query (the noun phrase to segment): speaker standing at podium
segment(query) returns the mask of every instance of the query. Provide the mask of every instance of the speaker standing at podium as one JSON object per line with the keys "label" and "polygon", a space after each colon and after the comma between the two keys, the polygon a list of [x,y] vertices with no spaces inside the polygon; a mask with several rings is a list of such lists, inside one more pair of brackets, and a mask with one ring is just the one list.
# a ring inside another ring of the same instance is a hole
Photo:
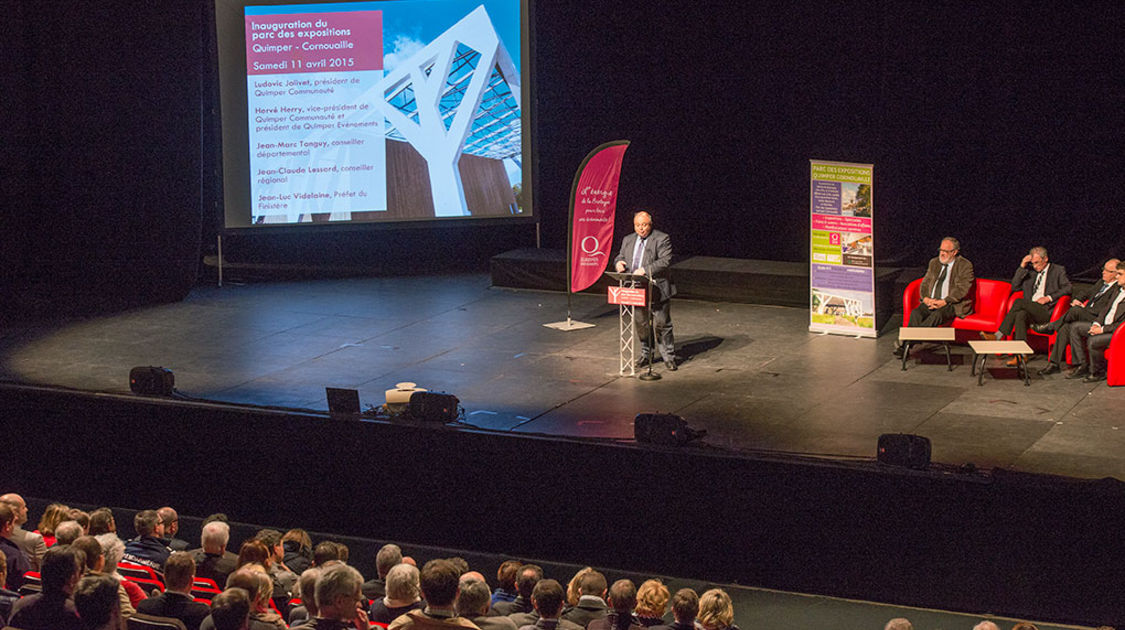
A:
{"label": "speaker standing at podium", "polygon": [[[628,272],[648,276],[651,282],[652,325],[656,328],[656,344],[668,370],[673,371],[677,369],[674,348],[673,327],[670,314],[670,299],[675,293],[675,288],[669,277],[672,249],[669,236],[652,228],[652,216],[647,212],[642,210],[635,213],[633,219],[634,233],[624,237],[619,253],[615,260],[615,267],[618,273]],[[650,344],[651,332],[649,328],[650,319],[648,309],[637,307],[636,323],[642,351],[636,367],[641,367],[654,358]]]}

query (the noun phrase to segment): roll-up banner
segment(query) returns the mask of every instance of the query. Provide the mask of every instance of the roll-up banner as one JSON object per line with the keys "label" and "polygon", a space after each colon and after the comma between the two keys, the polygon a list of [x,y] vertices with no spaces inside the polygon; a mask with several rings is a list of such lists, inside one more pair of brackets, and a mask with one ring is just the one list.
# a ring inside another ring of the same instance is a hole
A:
{"label": "roll-up banner", "polygon": [[874,309],[875,299],[873,220],[873,165],[830,161],[810,160],[811,170],[810,198],[811,234],[810,270],[810,331],[875,338],[877,334]]}
{"label": "roll-up banner", "polygon": [[571,193],[569,238],[568,243],[568,286],[570,292],[577,293],[593,285],[606,269],[612,246],[619,177],[625,151],[630,141],[621,140],[602,144],[589,153],[577,170]]}

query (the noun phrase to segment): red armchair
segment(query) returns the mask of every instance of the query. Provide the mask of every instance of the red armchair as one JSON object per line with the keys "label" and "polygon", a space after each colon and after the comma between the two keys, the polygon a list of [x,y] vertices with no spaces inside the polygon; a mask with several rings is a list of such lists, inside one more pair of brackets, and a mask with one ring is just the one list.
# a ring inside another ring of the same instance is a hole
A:
{"label": "red armchair", "polygon": [[[976,278],[970,291],[973,299],[973,312],[964,318],[956,317],[949,323],[957,332],[958,340],[962,341],[977,337],[971,333],[996,331],[1007,312],[1010,287],[1008,282]],[[921,277],[911,282],[903,292],[903,326],[909,326],[910,313],[921,303],[920,291]]]}
{"label": "red armchair", "polygon": [[[1028,331],[1027,343],[1035,350],[1044,352],[1049,355],[1056,341],[1057,332],[1049,335],[1042,334],[1030,329]],[[1050,321],[1054,321],[1062,317],[1070,307],[1072,296],[1066,295],[1056,301],[1050,317]],[[1015,300],[1023,297],[1023,291],[1017,291],[1012,293],[1007,302],[1005,310],[1005,314],[1010,310]]]}
{"label": "red armchair", "polygon": [[1109,345],[1106,351],[1105,357],[1108,363],[1107,374],[1107,382],[1109,386],[1120,386],[1125,385],[1125,326],[1119,326],[1114,332]]}

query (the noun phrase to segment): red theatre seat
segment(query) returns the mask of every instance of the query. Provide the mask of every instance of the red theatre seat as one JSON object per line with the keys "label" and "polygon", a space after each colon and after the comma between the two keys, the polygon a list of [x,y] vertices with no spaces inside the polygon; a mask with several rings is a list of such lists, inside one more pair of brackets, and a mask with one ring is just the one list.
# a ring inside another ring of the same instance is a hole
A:
{"label": "red theatre seat", "polygon": [[[1049,354],[1056,341],[1057,332],[1049,335],[1038,333],[1030,329],[1028,331],[1027,343],[1035,350]],[[1050,321],[1054,321],[1062,317],[1070,307],[1072,297],[1068,295],[1059,299],[1055,304],[1051,314]],[[1015,300],[1023,297],[1023,291],[1017,291],[1008,298],[1005,314],[1010,309]]]}
{"label": "red theatre seat", "polygon": [[[969,333],[982,332],[995,332],[1007,313],[1010,284],[1007,282],[977,278],[971,290],[974,311],[964,318],[955,317],[949,325],[958,331],[958,340],[964,341],[976,336]],[[911,282],[903,292],[903,326],[909,326],[909,314],[921,303],[920,291],[921,277]]]}

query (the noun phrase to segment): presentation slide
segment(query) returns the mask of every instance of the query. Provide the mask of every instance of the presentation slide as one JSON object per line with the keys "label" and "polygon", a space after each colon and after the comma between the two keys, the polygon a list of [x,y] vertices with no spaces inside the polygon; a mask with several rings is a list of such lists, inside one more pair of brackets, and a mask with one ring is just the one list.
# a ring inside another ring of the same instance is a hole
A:
{"label": "presentation slide", "polygon": [[481,217],[528,217],[532,215],[526,133],[531,126],[522,104],[526,99],[520,60],[526,49],[526,11],[520,0],[398,0],[248,4],[243,0],[215,0],[222,120],[225,224],[229,228],[309,224],[410,221]]}

